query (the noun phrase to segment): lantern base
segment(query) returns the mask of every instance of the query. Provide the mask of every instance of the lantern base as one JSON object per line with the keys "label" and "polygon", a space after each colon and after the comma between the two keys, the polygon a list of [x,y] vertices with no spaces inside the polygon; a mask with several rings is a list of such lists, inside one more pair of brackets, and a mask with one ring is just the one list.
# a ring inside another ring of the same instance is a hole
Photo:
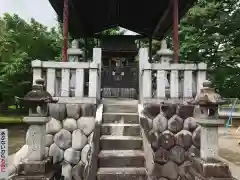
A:
{"label": "lantern base", "polygon": [[208,159],[204,160],[200,158],[194,157],[196,158],[192,158],[192,166],[189,166],[187,173],[187,179],[190,180],[232,180],[236,180],[236,179],[232,177],[228,164],[225,163],[217,159]]}
{"label": "lantern base", "polygon": [[40,161],[28,161],[22,162],[24,163],[20,165],[20,171],[17,176],[16,176],[12,179],[17,180],[54,180],[52,179],[60,180],[61,178],[61,165],[59,164],[53,164],[52,161],[52,157],[48,157],[47,159]]}

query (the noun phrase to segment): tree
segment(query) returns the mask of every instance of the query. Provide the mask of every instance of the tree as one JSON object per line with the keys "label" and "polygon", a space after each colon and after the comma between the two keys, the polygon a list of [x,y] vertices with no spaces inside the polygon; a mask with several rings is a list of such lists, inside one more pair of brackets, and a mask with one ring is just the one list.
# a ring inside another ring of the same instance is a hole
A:
{"label": "tree", "polygon": [[5,14],[0,20],[0,102],[6,106],[10,105],[14,103],[14,96],[24,96],[31,88],[32,80],[31,61],[35,59],[48,60],[53,60],[61,54],[61,37],[58,31],[53,28],[49,30],[44,26],[33,19],[28,23],[16,15]]}
{"label": "tree", "polygon": [[240,97],[240,91],[238,90],[240,86],[240,71],[239,67],[240,59],[240,20],[240,2],[237,0],[199,0],[197,4],[192,8],[181,22],[180,29],[181,53],[181,59],[197,62],[206,62],[211,70],[210,73],[210,78],[221,94],[225,97]]}
{"label": "tree", "polygon": [[[240,55],[240,4],[239,0],[198,0],[195,6],[193,6],[181,21],[180,24],[180,59],[181,62],[192,62],[196,63],[203,62],[207,63],[209,70],[209,77],[222,96],[227,97],[240,97]],[[160,41],[153,41],[153,55],[160,47]],[[172,32],[166,38],[170,48],[172,45]]]}

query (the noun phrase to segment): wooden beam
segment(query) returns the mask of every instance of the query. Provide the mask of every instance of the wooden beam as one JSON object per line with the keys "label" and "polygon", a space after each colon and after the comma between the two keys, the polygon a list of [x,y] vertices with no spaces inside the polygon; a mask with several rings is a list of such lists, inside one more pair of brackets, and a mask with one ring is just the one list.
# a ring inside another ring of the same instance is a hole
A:
{"label": "wooden beam", "polygon": [[177,64],[179,61],[179,34],[178,30],[179,22],[179,14],[178,10],[179,6],[179,0],[172,0],[173,2],[173,40],[174,56],[174,60]]}
{"label": "wooden beam", "polygon": [[164,12],[157,24],[156,29],[155,27],[154,31],[152,35],[152,38],[154,38],[158,32],[161,27],[163,22],[166,18],[167,16],[170,12],[173,2],[172,0],[170,1],[169,2],[168,7]]}

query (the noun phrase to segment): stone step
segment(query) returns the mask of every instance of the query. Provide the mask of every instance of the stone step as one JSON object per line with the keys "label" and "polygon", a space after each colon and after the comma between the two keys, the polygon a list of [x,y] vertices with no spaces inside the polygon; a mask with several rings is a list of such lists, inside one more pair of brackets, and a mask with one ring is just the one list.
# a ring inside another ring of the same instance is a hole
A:
{"label": "stone step", "polygon": [[99,160],[99,167],[144,167],[144,154],[142,150],[104,150],[100,152],[98,156]]}
{"label": "stone step", "polygon": [[129,105],[125,104],[127,105],[115,104],[108,104],[104,105],[104,107],[103,112],[118,113],[137,113],[138,111],[138,106],[136,105]]}
{"label": "stone step", "polygon": [[136,168],[124,167],[126,168],[120,167],[122,168],[99,168],[98,171],[97,176],[97,180],[147,180],[146,171],[146,169],[144,168]]}
{"label": "stone step", "polygon": [[127,105],[137,105],[139,104],[139,100],[126,98],[103,98],[102,100],[102,104],[112,104]]}
{"label": "stone step", "polygon": [[103,116],[103,123],[112,123],[119,122],[123,120],[125,124],[126,123],[130,123],[137,124],[139,123],[139,118],[138,113],[104,113]]}
{"label": "stone step", "polygon": [[142,138],[138,136],[114,136],[104,135],[100,137],[100,146],[102,150],[127,150],[142,149]]}
{"label": "stone step", "polygon": [[139,124],[117,124],[111,123],[101,124],[101,135],[108,135],[125,136],[140,136],[140,128]]}

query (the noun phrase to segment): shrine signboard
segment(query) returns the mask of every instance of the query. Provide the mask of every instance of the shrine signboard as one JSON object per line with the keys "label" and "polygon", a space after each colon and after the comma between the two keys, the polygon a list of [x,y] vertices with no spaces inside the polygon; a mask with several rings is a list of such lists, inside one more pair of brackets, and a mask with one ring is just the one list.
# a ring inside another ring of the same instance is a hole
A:
{"label": "shrine signboard", "polygon": [[8,163],[8,130],[6,129],[0,129],[0,179],[4,179],[8,177],[7,165]]}

